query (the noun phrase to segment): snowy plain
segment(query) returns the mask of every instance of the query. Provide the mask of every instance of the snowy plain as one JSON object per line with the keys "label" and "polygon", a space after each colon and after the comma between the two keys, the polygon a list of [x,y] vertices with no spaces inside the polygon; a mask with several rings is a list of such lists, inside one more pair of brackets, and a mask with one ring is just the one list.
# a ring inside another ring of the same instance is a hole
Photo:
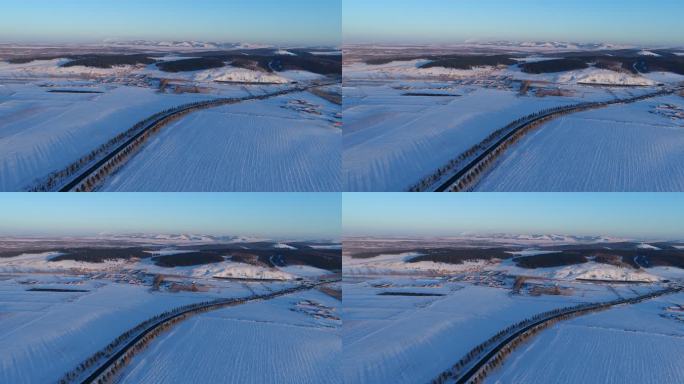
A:
{"label": "snowy plain", "polygon": [[[587,303],[605,302],[645,294],[684,282],[684,269],[671,266],[637,268],[625,263],[598,262],[603,250],[625,249],[656,253],[677,242],[663,242],[602,236],[536,235],[491,234],[476,235],[469,233],[442,238],[345,238],[343,260],[343,340],[345,353],[342,364],[346,383],[404,383],[429,382],[448,369],[477,345],[516,322],[552,309]],[[594,322],[583,330],[552,337],[543,331],[505,360],[500,374],[488,378],[487,383],[533,383],[554,382],[553,377],[560,372],[565,375],[560,382],[600,383],[606,374],[613,375],[608,382],[636,382],[629,377],[633,369],[662,368],[656,379],[643,381],[673,383],[681,369],[672,367],[682,358],[675,351],[681,347],[681,328],[674,334],[670,331],[681,326],[683,294],[679,293],[644,302],[635,306],[619,306],[604,313],[620,311],[599,325]],[[513,258],[538,256],[551,257],[565,248],[571,249],[596,249],[596,254],[586,253],[587,261],[579,264],[569,263],[553,267],[525,268]],[[444,254],[438,250],[457,248],[465,261],[458,263],[427,261],[413,262],[414,257]],[[492,247],[497,252],[505,251],[510,257],[485,259],[479,258],[484,248]],[[640,358],[638,345],[655,355],[624,370],[625,365]],[[608,327],[616,329],[616,334],[600,334]],[[574,359],[568,370],[562,366],[566,359]],[[474,251],[472,259],[465,259],[470,248]],[[618,340],[620,333],[629,332],[623,341]],[[565,331],[565,321],[554,327]],[[567,321],[568,327],[584,318]],[[588,322],[602,314],[586,316]],[[648,341],[650,333],[658,336]],[[525,354],[528,347],[535,353]]]}
{"label": "snowy plain", "polygon": [[[69,59],[51,59],[18,64],[0,62],[0,191],[17,191],[29,189],[47,177],[51,172],[61,170],[140,121],[166,109],[193,102],[225,97],[243,97],[266,94],[290,88],[296,84],[325,80],[324,76],[301,70],[286,70],[275,74],[228,66],[222,68],[174,73],[163,72],[154,65],[128,65],[109,68],[95,68],[80,66],[62,67]],[[276,128],[284,124],[288,133],[297,132],[294,120],[303,117],[293,110],[288,110],[290,120],[280,121],[270,119],[259,123],[259,108],[241,110],[245,115],[252,113],[253,120],[238,122],[247,128],[241,133],[250,144],[259,144],[259,137],[248,137],[250,132],[256,135],[265,129],[272,135],[285,135]],[[341,156],[340,139],[330,135],[313,133],[305,137],[313,148],[325,148],[330,159],[317,159],[321,151],[314,153],[304,152],[303,157],[311,156],[323,166],[331,166]],[[259,153],[260,148],[251,148],[266,164],[248,164],[263,176],[270,174],[270,168],[258,169],[259,165],[282,162],[287,159],[289,147],[276,145],[265,149],[273,152]],[[325,105],[322,120],[339,119],[339,107]],[[339,190],[339,186],[329,186],[337,181],[324,180],[320,186],[316,185],[307,189],[318,190],[328,188]],[[194,190],[207,190],[213,188],[202,183],[212,181],[198,176]],[[213,153],[203,148],[194,152],[203,158],[203,168]],[[199,123],[225,125],[220,119],[212,119],[210,115]],[[279,190],[280,186],[259,180],[265,189]],[[183,57],[168,53],[159,60],[176,60]],[[306,118],[303,131],[311,132],[312,118]],[[209,169],[220,169],[224,164],[211,163]],[[186,151],[176,161],[183,161],[190,157]],[[296,150],[306,146],[290,143]],[[293,179],[302,178],[301,174],[292,174]],[[318,104],[330,103],[316,98]],[[263,110],[278,108],[271,104]],[[289,189],[299,189],[300,185],[292,185]],[[281,179],[268,180],[278,184]],[[274,153],[283,157],[271,158]],[[215,156],[220,157],[223,151],[219,151]],[[245,188],[251,188],[248,180]],[[240,146],[243,151],[251,149]],[[225,189],[214,184],[214,188]]]}
{"label": "snowy plain", "polygon": [[128,129],[141,120],[167,108],[200,100],[208,100],[212,96],[193,94],[174,95],[158,93],[151,89],[126,86],[105,87],[102,94],[77,94],[51,93],[37,84],[6,84],[2,87],[12,94],[4,100],[0,100],[0,191],[18,191],[30,186],[35,180],[45,176],[51,172],[65,167],[118,134]]}
{"label": "snowy plain", "polygon": [[[54,274],[17,277],[3,277],[0,283],[0,383],[18,383],[55,382],[64,374],[75,367],[92,354],[109,343],[120,334],[141,322],[159,313],[182,305],[201,301],[217,296],[217,292],[209,293],[176,293],[150,292],[149,287],[101,280],[91,281],[78,277],[60,276]],[[26,291],[32,286],[89,290],[89,292],[52,292]],[[224,290],[219,294],[238,297],[250,295],[250,290],[236,284],[233,288]]]}
{"label": "snowy plain", "polygon": [[[634,96],[653,92],[662,84],[674,84],[683,80],[684,76],[664,72],[656,72],[640,75],[595,68],[545,74],[524,73],[518,66],[478,67],[468,70],[437,67],[420,68],[430,60],[412,60],[373,65],[353,61],[343,66],[344,92],[343,177],[346,191],[405,191],[436,170],[480,142],[491,133],[520,117],[551,107]],[[639,134],[650,135],[665,142],[671,139],[669,135],[640,130]],[[652,122],[658,119],[645,112],[642,105],[635,110],[641,112],[640,119]],[[524,95],[520,93],[521,82],[529,82],[532,91]],[[610,179],[604,183],[617,182],[610,190],[621,190],[620,180]],[[625,173],[616,159],[617,174]],[[556,170],[540,160],[549,173]],[[607,159],[612,159],[612,152],[602,151]],[[569,138],[558,141],[557,146],[564,145]],[[530,179],[519,177],[519,170],[515,175],[524,182]],[[669,170],[659,170],[665,175]]]}
{"label": "snowy plain", "polygon": [[664,96],[632,104],[611,106],[605,109],[583,112],[559,118],[546,124],[530,133],[506,152],[496,165],[477,185],[475,189],[481,191],[684,191],[684,169],[681,165],[684,160],[684,120],[671,118],[657,113],[659,106],[671,105],[684,110],[684,98],[677,96]]}
{"label": "snowy plain", "polygon": [[514,351],[501,368],[492,372],[484,383],[515,383],[522,382],[531,384],[552,382],[562,384],[568,383],[607,384],[638,383],[650,384],[663,383],[677,383],[684,375],[684,358],[681,353],[684,348],[684,332],[681,315],[679,319],[663,316],[668,314],[668,307],[675,314],[682,312],[675,309],[684,304],[684,293],[661,297],[635,305],[617,307],[607,311],[588,315],[560,323],[546,330]]}
{"label": "snowy plain", "polygon": [[[197,112],[167,126],[156,136],[123,168],[110,178],[101,190],[108,191],[340,191],[341,131],[334,126],[335,105],[308,93],[297,93],[262,101],[250,101]],[[301,105],[312,108],[305,110],[295,110]]]}
{"label": "snowy plain", "polygon": [[141,354],[135,358],[120,378],[120,383],[133,383],[150,384],[162,382],[252,383],[343,383],[339,367],[342,350],[339,320],[320,319],[309,313],[293,311],[304,301],[311,301],[325,306],[335,314],[340,302],[318,291],[308,291],[263,302],[256,302],[237,307],[224,309],[196,316],[182,323],[158,339]]}
{"label": "snowy plain", "polygon": [[[343,334],[344,354],[342,366],[346,383],[406,383],[429,382],[451,366],[475,346],[504,328],[534,314],[561,307],[588,301],[615,299],[615,293],[607,288],[589,284],[573,284],[574,294],[570,296],[539,296],[511,295],[508,289],[448,281],[440,278],[413,276],[393,276],[366,278],[345,277],[344,289]],[[436,294],[441,294],[445,296],[426,297],[386,295],[378,295],[385,291]],[[629,290],[618,287],[626,295],[634,295]]]}

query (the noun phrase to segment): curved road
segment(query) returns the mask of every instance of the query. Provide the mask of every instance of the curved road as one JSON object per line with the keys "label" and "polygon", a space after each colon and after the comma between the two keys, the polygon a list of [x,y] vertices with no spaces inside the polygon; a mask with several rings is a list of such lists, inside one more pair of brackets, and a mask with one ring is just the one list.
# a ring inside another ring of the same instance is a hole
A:
{"label": "curved road", "polygon": [[541,115],[531,117],[522,121],[505,135],[489,147],[482,153],[470,162],[446,181],[438,185],[433,192],[446,192],[463,177],[478,166],[493,152],[503,145],[512,137],[517,133],[533,124],[545,119],[552,118],[565,114],[579,112],[591,109],[601,108],[615,104],[630,103],[646,99],[673,93],[677,89],[664,90],[640,96],[624,99],[619,99],[607,101],[584,103],[565,107],[557,110],[553,110]]}
{"label": "curved road", "polygon": [[97,171],[147,132],[156,127],[166,119],[174,116],[183,114],[194,109],[203,109],[237,103],[252,100],[262,100],[291,93],[302,92],[312,88],[334,84],[335,83],[322,83],[296,87],[289,89],[263,95],[258,95],[239,98],[216,99],[190,105],[182,106],[158,117],[149,123],[136,134],[127,140],[94,164],[73,177],[69,182],[57,190],[60,192],[68,192],[73,190]]}
{"label": "curved road", "polygon": [[92,384],[97,383],[98,378],[103,374],[142,339],[146,336],[165,323],[169,321],[193,312],[209,309],[222,307],[261,300],[268,300],[300,291],[312,289],[319,285],[331,282],[326,280],[311,284],[305,284],[297,287],[262,295],[258,295],[242,299],[240,298],[233,298],[210,302],[205,305],[198,307],[194,307],[168,316],[158,321],[151,325],[127,343],[118,351],[110,356],[105,362],[88,376],[80,382],[83,384]]}
{"label": "curved road", "polygon": [[476,376],[480,369],[486,365],[497,353],[510,343],[521,335],[537,326],[554,319],[564,316],[599,309],[603,309],[623,304],[634,304],[663,295],[678,292],[682,288],[669,288],[664,290],[650,293],[648,294],[626,299],[621,299],[580,308],[568,310],[560,313],[537,321],[522,328],[514,333],[498,344],[478,361],[467,371],[454,382],[457,384],[464,384],[468,383]]}
{"label": "curved road", "polygon": [[154,120],[129,139],[116,148],[100,160],[90,167],[83,171],[72,179],[72,180],[57,191],[61,192],[69,192],[81,183],[92,174],[132,143],[134,142],[146,132],[158,125],[162,121],[167,118],[184,112],[190,109],[198,107],[199,106],[191,106],[193,107],[188,107],[165,114]]}

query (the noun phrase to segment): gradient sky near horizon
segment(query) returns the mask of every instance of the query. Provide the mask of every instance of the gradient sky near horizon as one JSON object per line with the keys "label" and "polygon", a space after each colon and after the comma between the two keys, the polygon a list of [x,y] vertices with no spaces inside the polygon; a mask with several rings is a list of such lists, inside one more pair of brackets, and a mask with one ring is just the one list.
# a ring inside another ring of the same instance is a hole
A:
{"label": "gradient sky near horizon", "polygon": [[179,0],[2,0],[0,11],[0,42],[98,42],[105,39],[194,40],[220,42],[238,42],[304,45],[339,45],[341,41],[341,0],[203,0],[197,1]]}
{"label": "gradient sky near horizon", "polygon": [[684,193],[471,193],[449,194],[425,193],[418,194],[402,193],[348,193],[343,195],[343,236],[444,236],[455,235],[465,232],[486,234],[493,233],[535,234],[604,235],[643,239],[684,240]]}
{"label": "gradient sky near horizon", "polygon": [[192,233],[223,235],[250,235],[274,238],[313,239],[339,239],[341,235],[341,195],[336,193],[143,193],[47,194],[3,193],[0,197],[0,235],[10,236],[21,235],[61,235],[72,236],[97,234],[102,232],[123,234],[130,233],[151,233],[155,234]]}
{"label": "gradient sky near horizon", "polygon": [[343,0],[343,35],[345,43],[454,43],[469,40],[546,41],[622,43],[648,45],[684,45],[684,0],[573,0],[569,1],[529,0]]}

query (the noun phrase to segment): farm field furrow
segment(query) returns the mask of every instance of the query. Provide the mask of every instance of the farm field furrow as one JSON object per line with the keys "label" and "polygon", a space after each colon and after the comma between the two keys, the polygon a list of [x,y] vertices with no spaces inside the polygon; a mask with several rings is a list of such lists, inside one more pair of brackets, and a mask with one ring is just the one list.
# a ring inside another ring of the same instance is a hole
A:
{"label": "farm field furrow", "polygon": [[146,384],[176,381],[187,382],[191,381],[233,383],[257,382],[262,383],[342,383],[338,362],[342,353],[339,335],[339,321],[329,320],[320,320],[301,312],[292,313],[305,299],[333,308],[340,303],[316,290],[278,298],[270,301],[247,304],[241,307],[224,309],[196,316],[178,325],[155,341],[148,349],[134,359],[130,366],[122,375],[119,382],[129,384],[135,383]]}
{"label": "farm field furrow", "polygon": [[43,88],[33,85],[4,84],[0,89],[13,93],[8,99],[0,102],[0,190],[9,191],[22,190],[51,172],[65,167],[138,122],[164,109],[200,100],[209,100],[212,96],[191,94],[171,95],[158,93],[151,89],[124,86],[105,89],[102,94],[71,94],[49,93]]}
{"label": "farm field furrow", "polygon": [[[165,127],[127,164],[107,180],[101,190],[107,191],[335,191],[340,189],[340,130],[334,126],[335,105],[308,93],[300,93],[268,100],[226,106],[191,114]],[[294,110],[302,106],[305,110]]]}
{"label": "farm field furrow", "polygon": [[[93,291],[82,293],[28,292],[14,282],[5,280],[2,284],[0,298],[4,314],[0,318],[0,351],[0,383],[17,383],[54,382],[70,369],[78,365],[93,353],[106,345],[120,334],[157,313],[185,304],[206,300],[208,296],[150,293],[146,289],[126,284],[104,283],[87,283],[84,288]],[[238,286],[236,296],[247,296],[250,292]]]}
{"label": "farm field furrow", "polygon": [[605,109],[578,113],[549,122],[531,132],[519,142],[511,147],[474,188],[479,191],[684,191],[684,170],[681,166],[684,156],[684,125],[664,116],[657,115],[657,111],[667,105],[684,108],[683,98],[676,96],[666,96],[631,104],[613,106]]}
{"label": "farm field furrow", "polygon": [[683,298],[681,293],[630,306],[617,307],[608,311],[594,314],[564,322],[544,331],[529,342],[520,346],[499,369],[494,371],[485,383],[512,383],[521,382],[534,384],[551,382],[560,383],[614,384],[629,383],[673,383],[684,375],[684,357],[680,354],[684,347],[684,331],[679,320],[658,316],[667,313],[667,307]]}

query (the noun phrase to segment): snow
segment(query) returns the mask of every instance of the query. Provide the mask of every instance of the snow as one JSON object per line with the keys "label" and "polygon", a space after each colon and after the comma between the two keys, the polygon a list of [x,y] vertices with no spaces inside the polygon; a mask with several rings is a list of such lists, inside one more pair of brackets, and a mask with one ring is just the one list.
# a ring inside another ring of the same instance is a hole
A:
{"label": "snow", "polygon": [[631,104],[612,106],[604,109],[582,112],[556,119],[529,133],[513,147],[509,148],[496,165],[476,186],[476,190],[483,191],[684,191],[684,169],[680,166],[684,158],[684,129],[673,120],[651,112],[660,104],[669,103],[684,108],[683,98],[676,96],[666,96]]}
{"label": "snow", "polygon": [[652,71],[654,72],[644,73],[640,75],[644,77],[654,81],[654,82],[659,83],[665,84],[670,83],[679,83],[684,81],[684,75],[672,73],[673,72]]}
{"label": "snow", "polygon": [[55,256],[63,255],[59,252],[45,252],[34,254],[24,254],[14,257],[1,259],[0,268],[1,273],[35,273],[40,272],[53,273],[61,271],[77,270],[86,271],[99,270],[97,271],[114,270],[119,269],[126,264],[130,264],[122,260],[108,260],[102,263],[90,263],[70,260],[56,261],[51,261]]}
{"label": "snow", "polygon": [[639,55],[646,56],[660,57],[661,55],[658,54],[651,51],[646,50],[642,50],[638,52]]}
{"label": "snow", "polygon": [[[403,191],[485,138],[492,132],[520,117],[546,108],[576,103],[584,98],[608,98],[612,96],[600,90],[588,90],[577,97],[549,98],[521,98],[514,92],[506,90],[475,88],[466,86],[455,87],[445,83],[403,83],[399,82],[380,85],[364,85],[352,86],[346,82],[344,90],[344,136],[343,171],[346,191]],[[439,87],[444,92],[459,94],[464,96],[443,98],[401,96],[405,92],[392,87],[400,85],[414,86],[417,93],[425,89]]]}
{"label": "snow", "polygon": [[405,252],[396,254],[383,254],[370,258],[355,258],[343,256],[343,272],[345,275],[366,275],[389,274],[412,274],[417,272],[446,273],[462,272],[480,270],[487,264],[482,261],[468,261],[458,264],[439,263],[430,261],[410,262],[408,261],[422,254],[411,252]]}
{"label": "snow", "polygon": [[684,269],[675,267],[666,267],[661,266],[657,267],[652,267],[647,269],[648,273],[661,278],[666,279],[684,280]]}
{"label": "snow", "polygon": [[278,269],[291,276],[304,277],[318,277],[326,275],[330,275],[330,271],[310,266],[304,265],[289,265],[284,267],[278,267]]}
{"label": "snow", "polygon": [[[587,85],[602,83],[621,85],[653,85],[658,81],[643,77],[593,68],[577,71],[540,75],[523,73],[518,66],[476,68],[465,70],[446,68],[420,68],[427,60],[397,61],[379,65],[369,65],[362,62],[345,63],[343,68],[344,88],[343,106],[344,128],[343,177],[346,191],[405,191],[483,140],[491,133],[520,117],[548,108],[590,101],[607,100],[653,91],[648,88],[607,88]],[[518,86],[513,80],[533,80],[533,88],[562,89],[563,96],[533,97],[534,92],[526,96],[518,96]],[[441,97],[410,96],[423,93],[445,95]]]}
{"label": "snow", "polygon": [[342,55],[341,51],[312,51],[308,53],[311,53],[312,55],[327,56],[338,56]]}
{"label": "snow", "polygon": [[[262,237],[248,236],[240,235],[236,236],[226,235],[217,235],[194,233],[171,234],[167,233],[153,234],[148,233],[126,234],[113,234],[103,233],[93,237],[84,237],[78,239],[99,240],[112,240],[122,242],[131,242],[147,244],[168,245],[181,245],[222,244],[240,243],[261,242],[268,242],[272,240]],[[174,251],[174,247],[168,250]]]}
{"label": "snow", "polygon": [[222,81],[233,82],[256,83],[274,83],[283,84],[291,82],[288,79],[276,74],[240,68],[230,67],[221,68],[206,70],[197,72],[194,76],[194,81]]}
{"label": "snow", "polygon": [[[433,275],[447,275],[457,273],[479,273],[485,271],[502,271],[509,275],[531,276],[554,280],[573,281],[577,279],[594,280],[605,280],[647,282],[655,282],[660,281],[660,277],[643,270],[598,263],[591,261],[586,263],[559,267],[530,269],[518,267],[512,259],[487,261],[483,260],[466,261],[459,264],[440,263],[430,261],[408,262],[413,258],[421,254],[410,252],[394,254],[383,254],[370,258],[354,258],[347,256],[343,256],[343,272],[345,276],[352,276],[359,275],[363,276],[378,275],[410,275],[418,273],[429,273]],[[557,253],[554,251],[527,250],[516,252],[508,252],[517,256],[526,256]]]}
{"label": "snow", "polygon": [[[62,67],[70,59],[53,59],[20,64],[0,62],[0,191],[17,191],[29,188],[52,172],[64,168],[138,122],[163,110],[192,102],[220,97],[242,97],[272,92],[283,89],[290,83],[320,80],[323,76],[305,71],[288,71],[269,73],[228,66],[211,70],[170,73],[162,72],[154,65],[120,66],[112,68]],[[201,93],[174,93],[176,84],[191,89],[194,84]],[[166,92],[158,92],[158,79],[168,79],[171,85]],[[57,90],[87,91],[100,93],[69,93],[49,92]],[[159,57],[166,61],[179,58],[177,53]],[[253,83],[254,85],[222,83],[216,81]],[[259,111],[253,111],[259,117]]]}
{"label": "snow", "polygon": [[[513,295],[504,289],[450,283],[437,279],[385,278],[367,281],[343,283],[344,296],[343,333],[344,355],[342,361],[345,383],[414,383],[429,382],[444,370],[450,367],[471,349],[500,330],[531,315],[583,300],[594,300],[609,297],[607,291],[596,292],[582,289],[574,296],[536,297]],[[382,296],[377,294],[387,290],[446,294],[438,297]],[[390,288],[374,288],[371,284],[388,282],[395,284]],[[424,288],[425,283],[438,283],[436,287]]]}
{"label": "snow", "polygon": [[[4,258],[0,264],[0,273],[53,273],[75,271],[83,272],[104,271],[114,272],[138,270],[153,274],[172,274],[176,276],[203,278],[223,277],[249,279],[293,280],[296,276],[278,269],[229,261],[200,265],[184,267],[177,266],[172,268],[155,265],[151,258],[139,260],[107,260],[101,263],[91,263],[71,260],[55,261],[49,261],[62,253],[56,252],[47,252],[38,254],[26,254],[9,258]],[[193,251],[164,250],[152,252],[154,256],[161,255],[170,255],[191,252]],[[303,270],[304,275],[313,275],[313,271]],[[320,273],[325,274],[330,272]]]}
{"label": "snow", "polygon": [[658,277],[654,276],[649,273],[642,270],[635,270],[627,267],[623,268],[611,265],[590,262],[582,264],[562,267],[552,272],[552,277],[556,279],[570,280],[577,279],[603,280],[626,281],[644,281],[653,282],[660,281]]}
{"label": "snow", "polygon": [[[648,74],[641,74],[637,75],[627,72],[618,72],[610,70],[591,67],[583,69],[549,73],[535,74],[522,72],[521,68],[517,66],[510,66],[500,74],[505,74],[520,80],[526,80],[544,82],[548,82],[559,85],[608,85],[631,86],[655,86],[658,81],[649,77]],[[533,58],[532,61],[544,61]],[[545,58],[547,60],[552,58]]]}
{"label": "snow", "polygon": [[506,252],[516,256],[533,256],[547,254],[557,253],[560,251],[548,251],[533,249],[527,249],[522,251],[508,252]]}
{"label": "snow", "polygon": [[154,256],[167,256],[179,254],[189,253],[196,252],[192,250],[165,249],[160,249],[162,250],[151,251],[147,251],[145,252],[149,253]]}
{"label": "snow", "polygon": [[316,80],[321,80],[325,78],[325,76],[318,74],[306,71],[298,70],[288,70],[279,72],[278,71],[278,75],[283,78],[288,80],[290,82],[304,82]]}
{"label": "snow", "polygon": [[[0,382],[20,384],[42,382],[55,382],[67,371],[75,367],[93,353],[108,344],[117,336],[140,322],[166,310],[189,303],[206,300],[206,296],[185,294],[153,293],[146,287],[100,281],[96,284],[88,283],[74,287],[92,291],[75,293],[31,292],[13,279],[0,281],[0,350]],[[242,295],[250,294],[245,290]]]}
{"label": "snow", "polygon": [[[329,119],[339,109],[326,101],[307,93],[297,93],[261,101],[252,101],[200,111],[189,115],[165,127],[133,158],[117,173],[108,179],[102,190],[109,191],[340,191],[340,132]],[[321,115],[296,111],[289,108],[297,100],[304,100],[320,108]]]}
{"label": "snow", "polygon": [[565,72],[557,77],[557,82],[563,83],[594,84],[627,85],[649,86],[654,85],[657,83],[656,82],[647,78],[629,73],[617,72],[604,69],[588,68],[581,70]]}
{"label": "snow", "polygon": [[53,78],[68,77],[80,77],[86,79],[90,77],[111,76],[122,76],[130,74],[136,70],[142,69],[145,66],[135,66],[127,65],[110,68],[99,68],[80,66],[61,67],[72,60],[61,58],[60,59],[44,60],[39,60],[21,64],[10,64],[6,62],[0,62],[0,75],[12,78],[39,77],[43,77],[48,76]]}
{"label": "snow", "polygon": [[285,249],[298,249],[295,247],[291,246],[287,244],[279,243],[278,243],[274,245],[274,248]]}
{"label": "snow", "polygon": [[389,63],[377,65],[371,65],[364,63],[354,63],[343,67],[345,79],[408,79],[415,78],[419,79],[434,78],[467,78],[477,76],[483,76],[492,74],[496,71],[495,67],[488,66],[472,68],[467,70],[441,67],[421,68],[421,66],[430,62],[430,60],[420,59],[419,60],[403,61],[394,61]]}
{"label": "snow", "polygon": [[[494,41],[481,41],[477,39],[469,39],[461,43],[439,44],[432,45],[433,48],[441,52],[468,52],[473,50],[500,51],[506,53],[514,52],[517,53],[536,53],[578,51],[583,50],[608,50],[627,49],[636,48],[632,45],[605,43],[585,43],[554,41],[508,41],[504,40]],[[425,44],[345,44],[345,50],[350,50],[391,51],[393,50],[399,52],[414,49],[425,49]]]}
{"label": "snow", "polygon": [[274,54],[278,55],[293,56],[297,56],[296,54],[286,50],[280,49],[274,52],[276,53]]}
{"label": "snow", "polygon": [[309,245],[309,247],[316,249],[342,249],[342,244],[333,244],[329,245]]}
{"label": "snow", "polygon": [[311,300],[333,308],[340,303],[318,292],[304,292],[264,302],[257,302],[211,312],[195,316],[179,324],[159,337],[144,351],[134,358],[121,376],[120,383],[138,383],[143,384],[165,382],[250,383],[342,383],[339,363],[342,353],[338,322],[321,322],[308,315],[290,310],[300,300]]}
{"label": "snow", "polygon": [[202,276],[217,277],[232,278],[288,280],[295,278],[291,274],[274,269],[256,266],[242,263],[231,262],[227,263],[212,264],[200,267],[193,268],[192,276]]}
{"label": "snow", "polygon": [[448,236],[430,237],[423,237],[419,238],[411,237],[385,237],[381,238],[373,237],[363,237],[345,236],[345,242],[360,242],[372,245],[376,243],[387,243],[404,242],[417,244],[416,248],[421,247],[426,242],[433,246],[439,244],[446,247],[453,246],[472,246],[473,243],[497,245],[511,247],[528,247],[527,250],[531,252],[535,251],[537,247],[553,245],[584,244],[589,244],[619,242],[630,242],[635,240],[631,238],[603,235],[576,235],[555,233],[543,234],[489,233],[479,233],[467,231]]}
{"label": "snow", "polygon": [[8,99],[0,102],[0,191],[19,191],[33,183],[35,179],[45,176],[55,170],[63,168],[121,132],[125,131],[139,121],[164,109],[194,101],[211,98],[206,95],[172,95],[158,93],[151,89],[124,86],[114,87],[101,94],[68,94],[48,93],[45,89],[32,84],[24,85],[9,83],[4,86],[14,94]]}
{"label": "snow", "polygon": [[664,307],[677,303],[683,304],[684,296],[680,293],[633,305],[617,307],[606,311],[588,315],[560,323],[538,334],[529,342],[520,346],[507,359],[503,366],[492,373],[484,383],[504,383],[521,382],[533,384],[538,383],[604,383],[608,384],[637,383],[677,383],[684,374],[681,353],[684,348],[684,334],[680,323],[673,319],[661,317]]}
{"label": "snow", "polygon": [[649,244],[643,243],[640,244],[636,246],[638,247],[636,248],[643,249],[660,250],[660,248],[653,246]]}

